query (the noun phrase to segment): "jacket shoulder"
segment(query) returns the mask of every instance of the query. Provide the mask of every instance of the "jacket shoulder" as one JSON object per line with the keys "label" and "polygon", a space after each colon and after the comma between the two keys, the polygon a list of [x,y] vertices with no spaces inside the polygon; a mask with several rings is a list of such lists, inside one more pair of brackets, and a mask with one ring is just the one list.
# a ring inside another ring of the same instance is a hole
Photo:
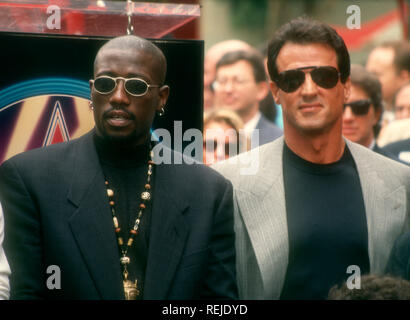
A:
{"label": "jacket shoulder", "polygon": [[66,163],[69,159],[74,157],[74,152],[75,146],[79,144],[84,138],[84,136],[79,138],[75,139],[69,141],[51,145],[45,147],[41,147],[29,150],[15,155],[3,163],[2,166],[14,165],[22,169],[27,168],[36,168],[43,167],[47,163]]}
{"label": "jacket shoulder", "polygon": [[376,172],[378,176],[382,178],[386,183],[394,184],[395,181],[406,186],[409,192],[410,190],[410,167],[400,162],[391,159],[387,157],[362,146],[352,142],[348,142],[348,146],[354,157],[356,164],[361,168],[365,167],[372,171]]}
{"label": "jacket shoulder", "polygon": [[249,179],[256,179],[260,176],[270,174],[269,172],[281,165],[281,159],[283,151],[283,137],[279,137],[278,139],[240,154],[236,156],[217,163],[211,166],[232,182],[234,186],[245,185],[248,183]]}

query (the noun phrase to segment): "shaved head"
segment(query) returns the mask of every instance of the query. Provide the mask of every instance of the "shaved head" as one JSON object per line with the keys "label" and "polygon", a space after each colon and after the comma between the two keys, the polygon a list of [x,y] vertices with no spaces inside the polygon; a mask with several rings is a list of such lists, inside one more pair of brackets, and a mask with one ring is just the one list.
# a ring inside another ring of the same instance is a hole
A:
{"label": "shaved head", "polygon": [[[161,50],[148,40],[134,36],[129,35],[115,38],[104,44],[97,53],[94,63],[94,79],[90,80],[91,98],[94,107],[93,111],[97,134],[109,141],[125,145],[130,143],[134,145],[144,144],[149,139],[151,127],[156,114],[164,108],[169,94],[169,86],[163,85],[166,72],[166,59]],[[127,80],[137,78],[146,82],[148,86],[142,95],[134,95],[127,87]],[[114,86],[110,92],[100,92],[96,87],[96,79],[102,77],[111,78],[111,86]]]}
{"label": "shaved head", "polygon": [[155,76],[158,83],[162,85],[165,80],[167,66],[165,57],[163,53],[156,45],[149,41],[143,38],[138,37],[133,35],[127,35],[125,36],[117,37],[109,41],[102,46],[99,50],[94,61],[94,73],[95,73],[100,59],[106,52],[113,51],[131,51],[142,52],[149,55],[155,63],[153,63]]}

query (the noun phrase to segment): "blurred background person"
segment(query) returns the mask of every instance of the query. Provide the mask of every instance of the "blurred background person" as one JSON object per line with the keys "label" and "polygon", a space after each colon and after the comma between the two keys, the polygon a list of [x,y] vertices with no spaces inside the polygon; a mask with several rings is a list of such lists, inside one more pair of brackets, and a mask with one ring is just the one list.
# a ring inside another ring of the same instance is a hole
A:
{"label": "blurred background person", "polygon": [[205,111],[213,107],[214,101],[214,94],[211,86],[214,80],[215,80],[216,66],[217,63],[223,55],[227,53],[232,51],[243,50],[250,50],[254,49],[246,42],[239,40],[231,39],[224,41],[218,42],[207,50],[204,59],[204,111]]}
{"label": "blurred background person", "polygon": [[203,160],[204,164],[209,165],[228,158],[249,149],[249,143],[244,132],[241,133],[244,127],[243,121],[241,119],[234,111],[222,109],[212,109],[205,113],[204,120]]}
{"label": "blurred background person", "polygon": [[[393,155],[402,161],[406,163],[410,164],[410,138],[409,138],[397,141],[388,144],[383,147],[383,150]],[[391,125],[396,124],[396,123],[401,125],[402,124],[407,125],[405,126],[407,127],[402,130],[408,133],[409,133],[410,125],[410,119],[402,119],[404,120],[399,120],[392,123]],[[399,133],[401,132],[400,130]]]}
{"label": "blurred background person", "polygon": [[[408,82],[398,89],[393,98],[393,105],[395,120],[386,125],[380,133],[378,140],[378,144],[382,146],[410,138],[410,82]],[[407,151],[410,151],[410,145],[406,148],[406,143],[403,145],[399,144],[397,149],[395,153],[402,151],[406,151],[403,149],[408,149]]]}
{"label": "blurred background person", "polygon": [[283,129],[282,111],[280,105],[276,105],[276,104],[272,95],[270,91],[269,91],[265,98],[260,102],[259,107],[260,112],[266,117],[266,119],[270,121],[280,128]]}
{"label": "blurred background person", "polygon": [[249,138],[255,133],[259,133],[259,141],[251,140],[251,148],[270,142],[281,136],[283,133],[281,129],[266,118],[259,110],[259,103],[265,98],[269,91],[268,83],[266,77],[262,56],[256,51],[236,51],[225,54],[218,62],[216,68],[216,77],[213,86],[215,97],[215,106],[235,111],[240,117],[244,123],[244,129]]}
{"label": "blurred background person", "polygon": [[376,139],[377,135],[380,128],[379,123],[383,111],[381,86],[380,82],[376,76],[368,71],[363,66],[357,65],[351,65],[351,90],[349,98],[347,102],[344,106],[343,120],[343,124],[342,128],[343,136],[350,140],[373,150],[385,156],[399,160],[377,146]]}
{"label": "blurred background person", "polygon": [[[244,41],[232,39],[219,42],[209,48],[206,52],[204,60],[204,112],[214,107],[214,92],[211,84],[215,81],[216,68],[216,64],[226,53],[236,51],[258,51],[253,47]],[[275,104],[274,100],[269,90],[266,95],[260,102],[260,106],[259,107],[261,112],[267,119],[281,128],[283,127],[283,123],[281,113],[281,108]],[[266,67],[266,57],[264,61],[266,76],[268,75]],[[263,52],[266,56],[266,45],[264,45]]]}
{"label": "blurred background person", "polygon": [[393,100],[394,111],[395,119],[398,120],[403,119],[410,118],[410,82],[408,82],[399,89],[396,93]]}
{"label": "blurred background person", "polygon": [[403,161],[410,164],[410,82],[402,86],[395,95],[393,101],[396,120],[392,122],[387,126],[384,129],[379,139],[379,144],[383,146],[383,150],[394,155]]}
{"label": "blurred background person", "polygon": [[391,122],[384,127],[382,129],[379,134],[377,138],[378,145],[383,148],[390,144],[406,139],[410,138],[410,118],[401,119],[395,120]]}
{"label": "blurred background person", "polygon": [[404,84],[410,80],[410,44],[406,41],[387,41],[376,47],[370,52],[366,65],[367,70],[375,74],[381,82],[383,99],[386,103],[382,126],[394,120],[393,105],[393,97],[397,90]]}

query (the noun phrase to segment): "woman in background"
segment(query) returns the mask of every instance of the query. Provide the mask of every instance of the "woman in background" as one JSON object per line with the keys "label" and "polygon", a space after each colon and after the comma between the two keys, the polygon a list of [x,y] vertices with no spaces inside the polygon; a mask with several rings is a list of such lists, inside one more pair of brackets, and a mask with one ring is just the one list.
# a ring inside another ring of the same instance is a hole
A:
{"label": "woman in background", "polygon": [[236,155],[241,152],[249,150],[249,142],[244,131],[243,133],[242,131],[244,124],[240,117],[233,111],[224,109],[214,109],[205,113],[204,119],[203,160],[204,164],[209,165]]}

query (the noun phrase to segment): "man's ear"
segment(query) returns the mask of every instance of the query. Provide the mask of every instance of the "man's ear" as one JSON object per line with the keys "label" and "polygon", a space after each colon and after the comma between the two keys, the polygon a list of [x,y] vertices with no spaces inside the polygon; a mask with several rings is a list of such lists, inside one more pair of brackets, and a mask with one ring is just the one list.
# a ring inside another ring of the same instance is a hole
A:
{"label": "man's ear", "polygon": [[271,92],[276,104],[278,105],[282,103],[280,103],[279,92],[279,88],[274,81],[270,81],[269,83],[270,89]]}
{"label": "man's ear", "polygon": [[400,73],[400,78],[405,82],[409,81],[410,79],[410,75],[409,71],[405,70],[401,70]]}
{"label": "man's ear", "polygon": [[345,104],[348,100],[350,96],[351,90],[351,80],[350,76],[349,76],[343,85],[344,89],[344,102]]}
{"label": "man's ear", "polygon": [[[381,119],[382,113],[382,109],[380,108],[376,110],[375,108],[375,123],[372,125],[376,125]],[[371,107],[374,108],[374,106]]]}
{"label": "man's ear", "polygon": [[169,95],[170,89],[171,88],[167,85],[163,85],[163,86],[159,88],[159,95],[160,101],[159,105],[157,107],[157,111],[161,111],[162,107],[163,109],[167,101]]}
{"label": "man's ear", "polygon": [[258,90],[257,95],[257,99],[259,102],[263,100],[267,95],[269,92],[269,86],[267,82],[266,81],[262,81],[258,83],[257,82]]}

